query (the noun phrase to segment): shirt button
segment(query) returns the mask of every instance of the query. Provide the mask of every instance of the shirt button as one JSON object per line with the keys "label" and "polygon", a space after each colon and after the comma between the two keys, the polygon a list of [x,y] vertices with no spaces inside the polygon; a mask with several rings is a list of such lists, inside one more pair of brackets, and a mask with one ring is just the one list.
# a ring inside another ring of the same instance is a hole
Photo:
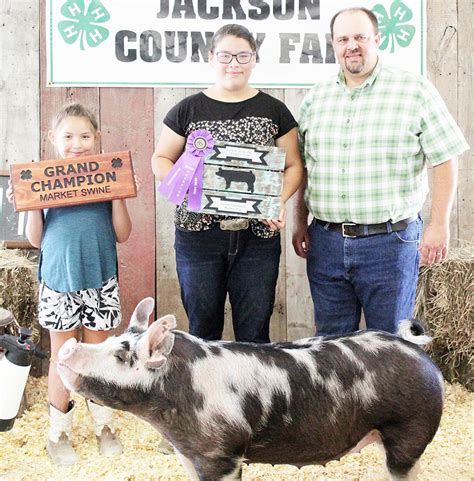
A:
{"label": "shirt button", "polygon": [[345,148],[347,148],[348,144],[346,143],[344,143],[343,146]]}
{"label": "shirt button", "polygon": [[348,125],[350,123],[350,119],[347,119],[346,122]]}
{"label": "shirt button", "polygon": [[346,170],[343,168],[341,169],[342,173],[345,173]]}
{"label": "shirt button", "polygon": [[341,197],[343,199],[345,199],[346,195],[344,194],[342,194]]}

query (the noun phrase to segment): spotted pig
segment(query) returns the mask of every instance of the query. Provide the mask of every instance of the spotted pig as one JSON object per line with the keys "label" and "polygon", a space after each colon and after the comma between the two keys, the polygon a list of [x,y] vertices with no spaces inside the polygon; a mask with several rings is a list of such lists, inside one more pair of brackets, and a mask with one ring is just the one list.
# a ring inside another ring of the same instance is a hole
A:
{"label": "spotted pig", "polygon": [[127,331],[100,344],[82,344],[70,338],[59,351],[58,370],[65,385],[86,397],[115,409],[128,411],[149,422],[173,444],[176,453],[192,480],[211,481],[241,479],[242,462],[302,465],[327,463],[374,441],[378,441],[385,451],[388,476],[391,480],[414,479],[417,462],[435,434],[439,424],[443,406],[443,382],[438,368],[418,345],[429,341],[416,321],[401,321],[399,336],[377,331],[362,331],[347,336],[303,339],[295,342],[260,344],[217,341],[207,342],[175,329],[176,321],[173,315],[164,316],[148,326],[148,319],[154,308],[154,299],[146,298],[136,308]]}

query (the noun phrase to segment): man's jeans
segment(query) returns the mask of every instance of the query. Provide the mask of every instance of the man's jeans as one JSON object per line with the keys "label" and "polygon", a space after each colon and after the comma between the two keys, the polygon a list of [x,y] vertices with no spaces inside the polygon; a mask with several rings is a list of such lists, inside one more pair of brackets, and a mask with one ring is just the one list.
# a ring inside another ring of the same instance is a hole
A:
{"label": "man's jeans", "polygon": [[310,246],[307,261],[307,270],[313,302],[317,335],[338,335],[358,330],[362,307],[368,329],[378,329],[394,333],[398,330],[398,321],[412,317],[414,308],[419,266],[419,254],[418,250],[422,229],[422,221],[420,217],[408,225],[405,230],[392,233],[353,238],[345,238],[339,232],[330,231],[313,220],[309,228]]}
{"label": "man's jeans", "polygon": [[181,291],[182,301],[188,316],[190,333],[207,340],[221,340],[224,322],[224,309],[227,292],[229,293],[235,338],[239,341],[258,342],[269,342],[269,324],[273,309],[281,248],[279,234],[270,239],[259,238],[252,233],[251,228],[238,231],[223,231],[217,225],[207,231],[191,232],[176,229],[175,243],[177,270]]}

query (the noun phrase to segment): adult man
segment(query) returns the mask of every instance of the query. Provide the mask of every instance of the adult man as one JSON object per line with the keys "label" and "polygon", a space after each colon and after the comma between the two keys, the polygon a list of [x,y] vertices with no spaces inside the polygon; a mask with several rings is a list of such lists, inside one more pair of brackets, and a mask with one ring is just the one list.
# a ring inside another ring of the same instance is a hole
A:
{"label": "adult man", "polygon": [[[316,327],[319,335],[339,334],[357,330],[362,307],[367,327],[395,332],[399,321],[412,316],[420,261],[430,264],[445,259],[449,242],[449,218],[457,181],[457,156],[469,147],[435,88],[424,77],[382,65],[377,53],[380,38],[376,18],[371,11],[363,8],[351,8],[337,13],[331,21],[332,42],[340,67],[338,77],[315,84],[302,103],[300,118],[301,149],[307,170],[306,193],[303,201],[304,185],[297,193],[293,244],[298,255],[307,258],[307,269],[314,306]],[[433,165],[433,186],[430,222],[421,239],[422,223],[419,214],[427,192],[425,161]],[[308,210],[315,217],[308,228]]]}

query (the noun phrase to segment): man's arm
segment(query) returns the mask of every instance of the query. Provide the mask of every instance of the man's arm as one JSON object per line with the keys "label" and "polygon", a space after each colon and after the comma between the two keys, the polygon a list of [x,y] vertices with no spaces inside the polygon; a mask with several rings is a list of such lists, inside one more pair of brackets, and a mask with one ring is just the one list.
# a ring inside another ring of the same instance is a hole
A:
{"label": "man's arm", "polygon": [[432,203],[430,221],[424,232],[422,240],[419,247],[421,254],[421,265],[430,265],[441,261],[446,258],[449,246],[450,233],[449,228],[449,219],[457,186],[458,162],[456,156],[454,158],[433,167],[432,178],[433,182],[432,197]]}
{"label": "man's arm", "polygon": [[305,259],[309,250],[308,219],[309,212],[304,200],[304,195],[307,184],[307,172],[304,168],[303,179],[301,185],[294,195],[294,203],[293,210],[294,214],[292,242],[297,255]]}

